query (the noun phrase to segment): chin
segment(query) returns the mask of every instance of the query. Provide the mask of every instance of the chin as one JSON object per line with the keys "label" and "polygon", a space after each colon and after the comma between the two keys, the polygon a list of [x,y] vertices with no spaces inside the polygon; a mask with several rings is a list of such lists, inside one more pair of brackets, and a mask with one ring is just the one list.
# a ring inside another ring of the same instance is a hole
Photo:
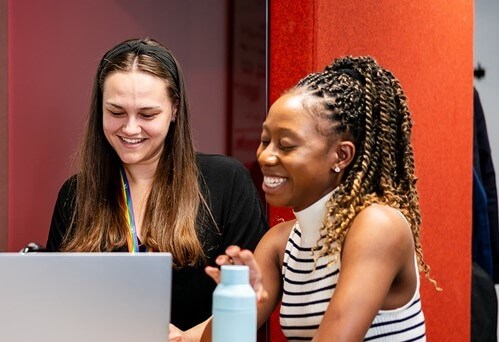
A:
{"label": "chin", "polygon": [[141,163],[142,160],[134,158],[120,158],[121,162],[124,164],[129,165],[133,165]]}
{"label": "chin", "polygon": [[265,195],[265,197],[267,204],[268,204],[275,207],[291,207],[291,206],[288,201],[280,200],[277,198],[267,195]]}

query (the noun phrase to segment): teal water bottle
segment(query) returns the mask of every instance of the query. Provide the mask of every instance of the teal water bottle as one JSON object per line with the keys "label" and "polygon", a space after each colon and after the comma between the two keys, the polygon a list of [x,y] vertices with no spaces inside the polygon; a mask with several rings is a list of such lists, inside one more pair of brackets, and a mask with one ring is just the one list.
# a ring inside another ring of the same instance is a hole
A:
{"label": "teal water bottle", "polygon": [[256,295],[249,282],[249,270],[248,266],[242,265],[223,265],[221,268],[221,281],[217,286],[213,294],[212,342],[256,342],[257,322]]}

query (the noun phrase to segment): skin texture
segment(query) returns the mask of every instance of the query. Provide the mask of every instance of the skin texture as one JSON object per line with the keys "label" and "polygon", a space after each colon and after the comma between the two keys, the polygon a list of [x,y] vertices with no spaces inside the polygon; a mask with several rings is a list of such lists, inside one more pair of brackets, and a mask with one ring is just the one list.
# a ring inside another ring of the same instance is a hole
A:
{"label": "skin texture", "polygon": [[151,169],[155,169],[172,119],[174,115],[174,108],[167,94],[164,81],[147,73],[139,71],[116,72],[107,77],[104,83],[103,96],[103,127],[106,138],[127,168],[132,168],[139,166],[149,165]]}
{"label": "skin texture", "polygon": [[[417,285],[416,268],[414,256],[414,242],[409,224],[400,212],[387,206],[374,204],[367,207],[357,214],[349,230],[343,246],[341,257],[341,271],[337,286],[315,337],[313,341],[357,341],[362,340],[379,310],[399,308],[411,300]],[[319,119],[303,113],[302,94],[291,93],[283,96],[274,103],[263,125],[261,143],[256,154],[264,176],[263,188],[268,204],[275,206],[291,207],[295,211],[303,210],[333,190],[343,179],[345,170],[355,157],[355,147],[353,143],[339,136],[331,138],[322,134],[320,129],[324,123]],[[250,280],[257,293],[258,303],[258,324],[263,324],[274,310],[281,299],[281,271],[286,243],[295,220],[279,224],[268,231],[259,244],[254,253],[232,245],[217,261],[219,265],[231,263],[250,265]],[[215,281],[219,281],[219,270],[209,266],[206,271]]]}

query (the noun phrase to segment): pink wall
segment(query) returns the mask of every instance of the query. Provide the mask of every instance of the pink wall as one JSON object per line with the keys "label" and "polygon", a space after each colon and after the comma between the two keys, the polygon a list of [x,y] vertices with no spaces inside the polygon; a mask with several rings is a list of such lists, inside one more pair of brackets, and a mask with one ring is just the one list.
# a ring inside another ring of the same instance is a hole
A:
{"label": "pink wall", "polygon": [[45,243],[54,203],[60,185],[73,172],[72,157],[86,118],[93,76],[99,59],[105,51],[120,41],[128,38],[150,36],[162,41],[172,49],[184,69],[193,117],[193,127],[197,145],[205,152],[225,153],[226,103],[226,0],[204,2],[193,0],[75,0],[71,1],[55,0],[34,1],[28,0],[8,0],[8,100],[8,251],[17,251],[30,241]]}
{"label": "pink wall", "polygon": [[0,0],[0,251],[7,249],[7,210],[6,210],[8,201],[7,194],[7,145],[8,141],[7,116],[7,105],[8,101],[7,92],[8,85],[7,84],[7,0]]}

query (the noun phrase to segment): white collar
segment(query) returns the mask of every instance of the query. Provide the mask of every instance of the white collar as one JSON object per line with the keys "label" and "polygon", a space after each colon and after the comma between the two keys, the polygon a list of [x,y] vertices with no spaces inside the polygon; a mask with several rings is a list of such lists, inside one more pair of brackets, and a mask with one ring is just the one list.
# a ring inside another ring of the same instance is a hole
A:
{"label": "white collar", "polygon": [[335,190],[333,190],[310,206],[298,212],[293,211],[294,214],[299,224],[301,235],[302,246],[307,247],[315,247],[320,237],[321,229],[323,226],[327,210],[326,205]]}

